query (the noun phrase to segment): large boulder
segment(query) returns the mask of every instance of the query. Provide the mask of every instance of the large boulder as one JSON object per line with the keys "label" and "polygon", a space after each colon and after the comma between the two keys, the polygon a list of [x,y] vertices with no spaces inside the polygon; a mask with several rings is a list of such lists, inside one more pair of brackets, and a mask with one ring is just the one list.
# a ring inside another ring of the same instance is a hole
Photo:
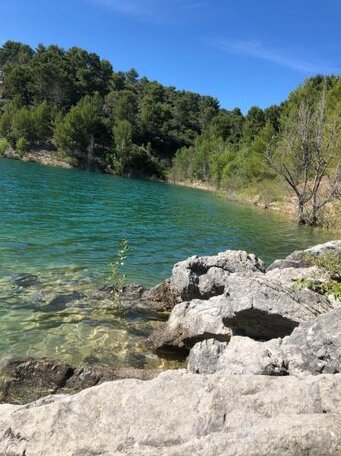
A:
{"label": "large boulder", "polygon": [[274,339],[266,343],[256,341],[247,337],[238,336],[234,336],[229,343],[220,343],[213,340],[209,340],[198,343],[193,347],[188,358],[188,368],[191,372],[198,373],[205,373],[210,374],[220,370],[225,370],[227,373],[235,375],[288,375],[287,366],[279,354],[280,339]]}
{"label": "large boulder", "polygon": [[323,313],[330,311],[334,305],[327,297],[307,289],[297,289],[282,284],[265,275],[255,274],[236,274],[226,283],[224,294],[218,298],[224,310],[224,324],[232,329],[234,334],[247,336],[255,339],[266,340],[289,335],[298,324],[304,321],[308,321]]}
{"label": "large boulder", "polygon": [[228,250],[213,256],[193,256],[176,264],[173,269],[170,281],[170,288],[177,302],[188,301],[195,299],[207,299],[213,296],[219,295],[223,292],[226,280],[231,273],[242,272],[264,272],[265,268],[264,263],[254,255],[243,251],[236,251]]}
{"label": "large boulder", "polygon": [[299,323],[313,319],[318,315],[331,310],[335,304],[326,297],[307,289],[300,290],[286,284],[282,286],[280,281],[261,273],[234,273],[226,277],[223,295],[213,297],[208,300],[194,300],[177,304],[173,309],[167,323],[163,324],[153,332],[149,340],[152,348],[160,350],[171,348],[189,349],[198,341],[211,338],[220,341],[228,341],[232,334],[246,336],[261,340],[268,340],[289,335]]}
{"label": "large boulder", "polygon": [[200,373],[212,373],[219,370],[224,370],[230,374],[285,375],[292,375],[329,373],[333,374],[341,372],[341,308],[319,316],[315,319],[301,324],[288,336],[283,339],[276,339],[266,342],[259,342],[246,337],[233,336],[228,344],[223,344],[212,340],[198,343],[191,350],[188,361],[188,369],[193,372]]}
{"label": "large boulder", "polygon": [[199,300],[195,300],[178,304],[174,307],[167,322],[159,326],[152,334],[149,339],[149,344],[153,349],[160,350],[179,350],[186,352],[199,341],[212,338],[221,341],[229,341],[232,335],[231,329],[226,326],[223,321],[224,316],[223,312],[224,310],[220,302],[216,297],[206,301]]}
{"label": "large boulder", "polygon": [[192,454],[198,456],[242,456],[249,455],[266,456],[270,455],[293,456],[305,455],[316,456],[335,456],[341,454],[341,375],[325,375],[310,377],[230,376],[224,370],[212,375],[196,375],[181,370],[162,374],[150,381],[127,380],[105,383],[72,396],[53,396],[25,406],[0,405],[0,454],[10,456],[41,456],[92,455],[113,456],[123,454],[130,456],[175,456]]}

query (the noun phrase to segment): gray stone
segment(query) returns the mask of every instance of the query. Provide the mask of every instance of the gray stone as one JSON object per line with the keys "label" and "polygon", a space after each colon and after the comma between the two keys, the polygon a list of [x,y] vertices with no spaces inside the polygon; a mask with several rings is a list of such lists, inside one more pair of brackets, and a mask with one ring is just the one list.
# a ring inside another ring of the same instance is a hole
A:
{"label": "gray stone", "polygon": [[297,328],[293,332],[289,337],[284,338],[280,348],[281,355],[287,365],[290,374],[310,373],[314,374],[327,373],[341,373],[341,309],[339,308],[328,313],[321,315],[312,321],[303,323]]}
{"label": "gray stone", "polygon": [[149,345],[154,349],[160,350],[179,349],[186,352],[198,341],[213,338],[219,341],[229,341],[233,332],[223,324],[223,309],[219,300],[213,298],[207,301],[199,300],[193,300],[190,302],[184,302],[176,305],[173,309],[167,322],[163,324],[153,332],[149,339]]}
{"label": "gray stone", "polygon": [[296,251],[291,254],[284,259],[280,259],[276,260],[269,266],[268,270],[279,269],[284,269],[289,267],[298,268],[303,268],[309,266],[305,260],[305,255],[310,254],[308,255],[320,256],[328,252],[331,252],[336,254],[341,255],[341,240],[336,240],[321,244],[317,245],[305,250],[300,251]]}
{"label": "gray stone", "polygon": [[[220,342],[214,339],[209,339],[196,343],[190,351],[187,364],[187,368],[190,372],[197,373],[201,373],[210,374],[216,372],[218,369],[218,363],[220,359],[222,354],[228,346],[228,342]],[[236,337],[232,337],[230,345],[235,338]]]}
{"label": "gray stone", "polygon": [[329,373],[333,374],[341,372],[341,309],[336,309],[328,313],[319,316],[315,319],[301,324],[288,336],[283,339],[276,339],[266,342],[258,342],[246,337],[233,336],[230,342],[223,347],[219,347],[207,341],[196,344],[191,351],[188,360],[188,369],[197,373],[211,373],[217,370],[225,370],[228,374],[292,375]]}
{"label": "gray stone", "polygon": [[318,315],[331,310],[337,303],[333,303],[326,297],[307,289],[295,290],[290,282],[290,287],[282,286],[279,282],[264,274],[258,273],[235,273],[228,276],[225,282],[225,289],[223,294],[206,300],[194,300],[178,304],[173,308],[168,321],[153,332],[150,338],[150,344],[154,349],[177,348],[185,348],[190,349],[196,342],[206,339],[212,338],[221,342],[228,341],[232,334],[247,336],[255,339],[268,340],[289,335],[299,323],[313,319]]}
{"label": "gray stone", "polygon": [[178,302],[187,301],[194,299],[207,299],[213,296],[219,295],[223,292],[226,279],[231,273],[247,271],[252,271],[265,272],[264,263],[254,255],[243,251],[235,251],[229,250],[214,256],[205,256],[203,257],[193,256],[176,264],[173,269],[170,281],[170,287],[173,294]]}
{"label": "gray stone", "polygon": [[67,456],[114,455],[165,456],[193,455],[200,456],[243,456],[247,455],[264,456],[272,455],[291,456],[335,456],[341,454],[341,375],[326,375],[305,377],[232,376],[223,371],[210,375],[196,375],[181,370],[162,374],[150,381],[127,380],[105,383],[72,396],[53,396],[25,406],[0,405],[0,454],[10,456]]}
{"label": "gray stone", "polygon": [[211,373],[221,370],[225,370],[228,374],[241,375],[288,375],[287,366],[279,354],[279,347],[281,339],[274,339],[266,343],[255,341],[247,337],[233,336],[229,343],[223,346],[219,346],[211,341],[200,342],[193,347],[188,358],[188,368],[191,372],[200,373]]}

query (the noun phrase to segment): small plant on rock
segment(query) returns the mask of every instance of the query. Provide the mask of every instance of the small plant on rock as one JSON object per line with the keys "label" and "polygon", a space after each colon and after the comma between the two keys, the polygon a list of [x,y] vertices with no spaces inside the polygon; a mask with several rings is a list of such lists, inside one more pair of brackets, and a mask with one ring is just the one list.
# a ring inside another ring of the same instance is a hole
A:
{"label": "small plant on rock", "polygon": [[318,256],[311,254],[305,254],[303,260],[310,266],[315,266],[324,270],[329,274],[331,279],[327,281],[323,281],[307,278],[298,279],[295,284],[297,289],[307,288],[322,295],[328,295],[332,296],[337,300],[341,300],[341,257],[338,253],[332,252],[326,252]]}
{"label": "small plant on rock", "polygon": [[111,262],[109,275],[108,284],[112,289],[113,293],[113,300],[119,304],[120,294],[122,291],[125,284],[126,278],[126,274],[122,270],[126,260],[130,248],[127,240],[124,239],[120,241],[120,247],[113,261]]}
{"label": "small plant on rock", "polygon": [[325,252],[318,256],[311,254],[304,254],[304,261],[310,266],[316,266],[324,270],[329,273],[331,277],[335,280],[341,280],[341,255],[335,252]]}

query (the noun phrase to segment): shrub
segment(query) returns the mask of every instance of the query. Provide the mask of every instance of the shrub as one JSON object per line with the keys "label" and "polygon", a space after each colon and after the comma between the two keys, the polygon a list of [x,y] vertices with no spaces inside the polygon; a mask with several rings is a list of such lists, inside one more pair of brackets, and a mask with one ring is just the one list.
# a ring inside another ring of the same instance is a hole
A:
{"label": "shrub", "polygon": [[0,139],[0,156],[3,156],[7,150],[10,146],[9,141],[8,143],[7,139],[3,138],[4,139]]}
{"label": "shrub", "polygon": [[21,137],[17,140],[16,145],[16,151],[18,155],[22,158],[24,156],[27,151],[27,141],[22,137]]}

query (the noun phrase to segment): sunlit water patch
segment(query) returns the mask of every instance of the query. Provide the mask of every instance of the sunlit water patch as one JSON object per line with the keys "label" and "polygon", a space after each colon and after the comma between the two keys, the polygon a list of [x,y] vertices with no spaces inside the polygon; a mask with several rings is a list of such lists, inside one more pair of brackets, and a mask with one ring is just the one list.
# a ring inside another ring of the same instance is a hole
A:
{"label": "sunlit water patch", "polygon": [[108,276],[109,265],[118,250],[120,239],[128,239],[131,250],[125,266],[128,281],[137,281],[146,286],[154,285],[170,275],[172,264],[193,254],[213,254],[226,249],[242,249],[255,253],[268,262],[288,254],[293,250],[328,240],[327,235],[297,226],[293,222],[222,200],[209,192],[72,170],[55,169],[34,164],[0,159],[0,358],[19,355],[48,356],[65,360],[71,363],[98,362],[116,366],[155,367],[161,366],[172,367],[177,365],[176,361],[158,359],[146,346],[146,338],[157,323],[155,314],[130,311],[121,313],[116,312],[111,300],[99,291]]}

